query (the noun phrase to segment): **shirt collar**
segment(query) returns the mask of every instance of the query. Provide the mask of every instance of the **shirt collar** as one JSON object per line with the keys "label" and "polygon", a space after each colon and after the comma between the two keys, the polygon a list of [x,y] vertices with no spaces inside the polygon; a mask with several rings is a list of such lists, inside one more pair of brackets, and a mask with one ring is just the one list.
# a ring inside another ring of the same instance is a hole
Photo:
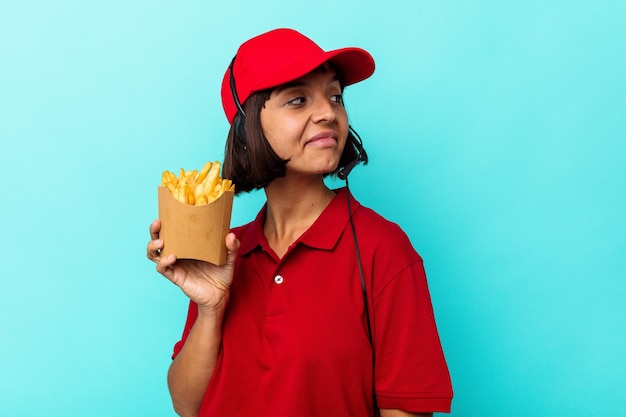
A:
{"label": "shirt collar", "polygon": [[[325,250],[331,250],[337,243],[349,220],[348,207],[348,199],[350,199],[350,208],[353,213],[361,206],[344,187],[333,191],[337,192],[335,196],[310,228],[299,238],[297,242],[308,246],[314,248]],[[267,208],[265,204],[254,220],[250,225],[245,235],[241,237],[240,255],[245,256],[257,248],[267,244],[266,239],[263,233],[263,224],[266,216]]]}

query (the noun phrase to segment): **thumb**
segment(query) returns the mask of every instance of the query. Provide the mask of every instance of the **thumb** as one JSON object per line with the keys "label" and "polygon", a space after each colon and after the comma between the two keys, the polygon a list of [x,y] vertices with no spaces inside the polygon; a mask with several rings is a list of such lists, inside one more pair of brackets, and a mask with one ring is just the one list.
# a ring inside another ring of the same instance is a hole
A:
{"label": "thumb", "polygon": [[238,251],[240,247],[240,242],[237,238],[234,233],[231,232],[226,235],[225,242],[227,250],[227,255],[226,264],[231,267],[234,266]]}

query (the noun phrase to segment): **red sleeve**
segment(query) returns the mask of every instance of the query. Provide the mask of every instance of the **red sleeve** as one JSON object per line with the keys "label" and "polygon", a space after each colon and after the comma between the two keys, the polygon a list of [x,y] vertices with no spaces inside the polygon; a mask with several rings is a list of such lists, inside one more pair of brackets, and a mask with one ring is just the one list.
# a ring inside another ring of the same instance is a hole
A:
{"label": "red sleeve", "polygon": [[173,359],[178,355],[184,344],[198,315],[197,306],[194,302],[190,301],[188,309],[188,313],[186,323],[183,332],[181,340],[177,342],[174,346],[173,350],[172,359]]}
{"label": "red sleeve", "polygon": [[385,233],[380,233],[371,260],[371,270],[373,281],[372,318],[375,349],[375,387],[379,408],[400,409],[409,412],[450,412],[453,393],[450,376],[438,332],[422,259],[417,253],[405,233],[397,226],[385,227]]}

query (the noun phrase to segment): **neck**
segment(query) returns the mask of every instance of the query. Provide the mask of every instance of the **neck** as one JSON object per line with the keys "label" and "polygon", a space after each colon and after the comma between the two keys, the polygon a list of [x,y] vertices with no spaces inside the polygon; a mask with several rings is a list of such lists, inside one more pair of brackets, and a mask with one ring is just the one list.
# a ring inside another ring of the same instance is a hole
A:
{"label": "neck", "polygon": [[265,188],[267,199],[267,214],[264,225],[264,232],[269,244],[279,257],[283,256],[291,245],[312,225],[334,197],[335,193],[324,184],[323,178],[321,176],[298,180],[283,178],[278,178]]}

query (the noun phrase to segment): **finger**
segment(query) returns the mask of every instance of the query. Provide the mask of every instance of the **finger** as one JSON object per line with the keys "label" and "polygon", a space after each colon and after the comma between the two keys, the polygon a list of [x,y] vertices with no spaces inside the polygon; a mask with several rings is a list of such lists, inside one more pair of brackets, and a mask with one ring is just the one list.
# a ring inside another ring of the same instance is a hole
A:
{"label": "finger", "polygon": [[159,252],[163,247],[163,241],[160,239],[156,239],[150,241],[147,246],[147,258],[155,262],[158,262],[160,257],[160,252]]}
{"label": "finger", "polygon": [[171,280],[173,276],[173,269],[172,267],[176,261],[176,256],[172,254],[163,259],[159,259],[157,263],[156,270],[161,274]]}
{"label": "finger", "polygon": [[228,253],[227,256],[227,264],[234,265],[240,245],[240,241],[237,238],[233,232],[226,234],[225,242]]}
{"label": "finger", "polygon": [[161,223],[159,219],[155,219],[150,225],[149,229],[152,241],[153,240],[155,240],[159,238],[159,234],[161,226]]}
{"label": "finger", "polygon": [[231,252],[237,252],[240,246],[240,241],[239,241],[234,233],[231,232],[226,235],[225,242],[228,251]]}

